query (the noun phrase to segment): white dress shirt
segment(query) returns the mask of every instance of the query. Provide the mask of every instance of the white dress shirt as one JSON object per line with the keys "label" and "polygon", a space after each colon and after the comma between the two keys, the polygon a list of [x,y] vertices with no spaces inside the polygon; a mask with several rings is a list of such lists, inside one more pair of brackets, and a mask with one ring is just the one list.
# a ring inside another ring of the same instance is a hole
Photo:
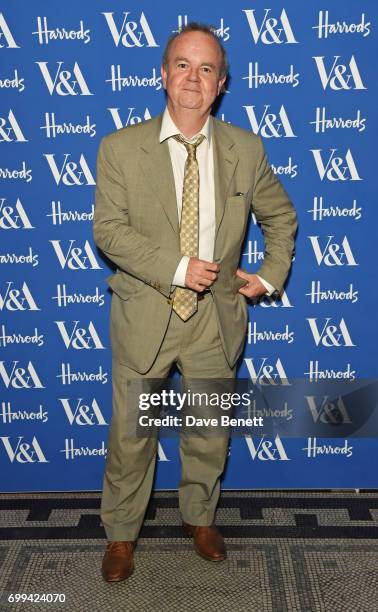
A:
{"label": "white dress shirt", "polygon": [[[215,234],[215,201],[214,178],[213,143],[211,128],[210,117],[208,117],[204,125],[199,132],[190,139],[183,135],[174,123],[166,106],[163,116],[160,137],[160,143],[167,139],[172,164],[176,193],[178,219],[181,219],[182,200],[185,164],[187,157],[187,151],[184,145],[173,138],[173,136],[180,134],[190,143],[195,141],[200,133],[206,137],[197,148],[196,154],[199,170],[199,239],[198,258],[208,261],[213,262]],[[183,255],[173,278],[172,285],[185,287],[185,278],[190,257]],[[276,289],[262,278],[257,276],[266,288],[268,296]]]}

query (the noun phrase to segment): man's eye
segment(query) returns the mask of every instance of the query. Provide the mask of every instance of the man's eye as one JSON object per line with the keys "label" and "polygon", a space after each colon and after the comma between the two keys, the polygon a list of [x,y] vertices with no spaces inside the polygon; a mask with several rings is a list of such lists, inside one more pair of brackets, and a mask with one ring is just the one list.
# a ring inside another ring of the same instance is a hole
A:
{"label": "man's eye", "polygon": [[184,68],[188,65],[187,64],[182,62],[183,63],[179,63],[178,66],[178,67],[183,68]]}
{"label": "man's eye", "polygon": [[209,73],[211,72],[211,68],[206,66],[204,66],[203,69],[204,72]]}

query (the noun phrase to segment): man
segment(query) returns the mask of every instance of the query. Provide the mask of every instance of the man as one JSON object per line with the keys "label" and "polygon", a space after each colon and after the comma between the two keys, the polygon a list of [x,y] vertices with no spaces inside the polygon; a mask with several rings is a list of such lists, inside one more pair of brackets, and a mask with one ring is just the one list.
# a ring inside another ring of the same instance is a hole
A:
{"label": "man", "polygon": [[[247,322],[246,299],[281,290],[291,264],[296,215],[286,193],[269,167],[260,138],[245,130],[223,123],[210,116],[211,109],[227,78],[227,61],[223,47],[208,27],[190,24],[168,42],[161,70],[163,84],[167,94],[167,107],[160,117],[112,133],[102,140],[98,155],[96,205],[94,219],[94,235],[97,245],[118,268],[108,281],[113,291],[111,313],[111,334],[113,365],[113,406],[101,508],[101,517],[108,541],[102,565],[104,580],[115,582],[128,578],[134,569],[133,552],[151,492],[157,445],[156,437],[131,437],[127,399],[130,380],[166,378],[174,362],[184,377],[201,378],[234,378],[237,362],[244,345]],[[182,476],[179,488],[179,504],[185,532],[193,537],[195,551],[209,561],[222,561],[226,555],[223,538],[213,523],[228,446],[227,436],[180,437]],[[264,232],[265,258],[257,276],[237,269],[251,207]]]}

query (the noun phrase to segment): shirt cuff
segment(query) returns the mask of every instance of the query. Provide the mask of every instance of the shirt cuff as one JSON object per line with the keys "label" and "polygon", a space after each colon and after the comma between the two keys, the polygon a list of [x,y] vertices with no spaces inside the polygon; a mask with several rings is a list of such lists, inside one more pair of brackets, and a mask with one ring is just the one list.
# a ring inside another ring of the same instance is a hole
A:
{"label": "shirt cuff", "polygon": [[256,275],[261,282],[265,287],[267,290],[266,295],[271,295],[275,290],[275,289],[269,282],[265,280],[260,276],[256,274]]}
{"label": "shirt cuff", "polygon": [[189,261],[190,258],[187,256],[183,256],[176,270],[172,283],[172,285],[183,287],[185,287],[185,281],[187,269]]}

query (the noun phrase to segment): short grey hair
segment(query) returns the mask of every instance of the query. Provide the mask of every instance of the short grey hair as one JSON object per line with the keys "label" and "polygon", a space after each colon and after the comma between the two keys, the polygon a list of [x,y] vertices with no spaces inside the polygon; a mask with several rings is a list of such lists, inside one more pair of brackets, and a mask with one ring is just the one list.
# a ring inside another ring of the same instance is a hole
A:
{"label": "short grey hair", "polygon": [[210,35],[216,43],[221,54],[221,59],[220,76],[221,78],[228,75],[229,66],[226,51],[214,31],[216,29],[209,25],[203,24],[196,22],[190,22],[179,31],[171,35],[168,40],[163,54],[162,63],[163,66],[167,71],[169,54],[173,42],[181,35],[188,32],[201,32]]}

